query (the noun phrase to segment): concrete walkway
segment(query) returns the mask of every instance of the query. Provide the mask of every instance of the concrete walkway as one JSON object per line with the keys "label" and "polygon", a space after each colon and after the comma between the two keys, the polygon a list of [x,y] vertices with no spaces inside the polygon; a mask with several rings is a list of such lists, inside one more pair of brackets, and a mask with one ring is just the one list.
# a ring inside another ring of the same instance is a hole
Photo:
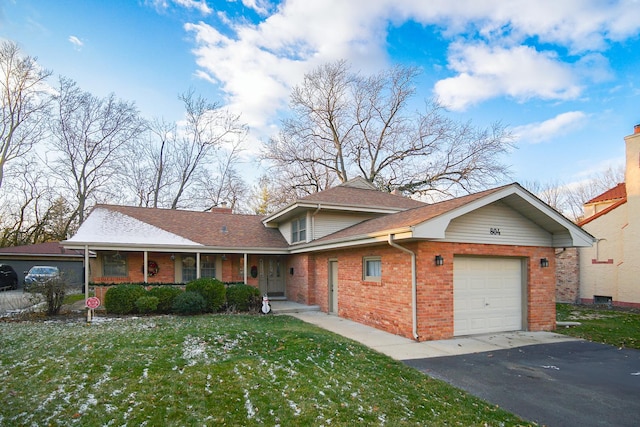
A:
{"label": "concrete walkway", "polygon": [[287,314],[358,342],[379,352],[398,360],[405,360],[458,355],[501,350],[531,345],[555,343],[571,341],[579,341],[574,338],[550,332],[528,332],[522,331],[503,333],[469,336],[443,340],[420,342],[382,331],[356,322],[321,312],[317,306],[308,306],[287,301],[272,301],[271,304],[274,314]]}

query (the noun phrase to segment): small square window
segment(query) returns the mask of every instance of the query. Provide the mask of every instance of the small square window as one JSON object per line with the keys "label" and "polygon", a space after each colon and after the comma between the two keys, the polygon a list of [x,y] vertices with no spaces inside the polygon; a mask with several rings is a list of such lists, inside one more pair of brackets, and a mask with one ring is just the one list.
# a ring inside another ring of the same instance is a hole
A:
{"label": "small square window", "polygon": [[364,257],[363,260],[363,281],[381,281],[381,257]]}

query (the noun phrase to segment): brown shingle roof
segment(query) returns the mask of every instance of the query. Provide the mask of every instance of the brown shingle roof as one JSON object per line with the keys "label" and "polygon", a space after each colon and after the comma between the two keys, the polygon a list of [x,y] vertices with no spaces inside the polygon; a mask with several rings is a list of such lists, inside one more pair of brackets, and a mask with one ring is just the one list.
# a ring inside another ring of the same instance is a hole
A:
{"label": "brown shingle roof", "polygon": [[609,201],[613,201],[625,198],[627,196],[626,191],[626,187],[625,183],[620,183],[614,187],[595,197],[585,203],[586,204],[590,204]]}
{"label": "brown shingle roof", "polygon": [[417,225],[423,222],[463,206],[467,204],[501,190],[506,187],[499,187],[493,189],[429,205],[423,205],[419,207],[393,214],[386,215],[365,221],[317,240],[316,242],[326,242],[370,234],[380,233],[389,230]]}
{"label": "brown shingle roof", "polygon": [[47,243],[0,248],[0,253],[4,254],[27,255],[63,256],[83,256],[83,252],[81,251],[70,249],[66,249],[58,242],[45,242]]}
{"label": "brown shingle roof", "polygon": [[265,228],[262,223],[263,216],[212,212],[204,212],[109,205],[97,205],[96,208],[103,208],[123,214],[203,245],[233,248],[287,248],[288,244],[277,229]]}
{"label": "brown shingle roof", "polygon": [[415,208],[421,206],[425,206],[425,203],[405,197],[372,189],[357,188],[345,185],[340,185],[321,192],[312,194],[298,201],[300,202],[329,203],[333,204],[364,207],[385,208],[389,208],[402,210]]}

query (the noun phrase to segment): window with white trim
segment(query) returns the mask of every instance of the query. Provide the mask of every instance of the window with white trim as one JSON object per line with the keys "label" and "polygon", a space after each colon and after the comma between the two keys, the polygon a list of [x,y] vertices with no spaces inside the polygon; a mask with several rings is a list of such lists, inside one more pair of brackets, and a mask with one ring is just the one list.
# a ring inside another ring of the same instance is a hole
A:
{"label": "window with white trim", "polygon": [[363,281],[381,281],[381,257],[363,257]]}
{"label": "window with white trim", "polygon": [[307,241],[306,240],[306,215],[301,217],[297,218],[292,221],[292,228],[291,243],[303,242]]}
{"label": "window with white trim", "polygon": [[201,257],[200,268],[201,278],[216,278],[216,273],[215,263],[216,259],[215,256],[205,255]]}
{"label": "window with white trim", "polygon": [[128,275],[127,254],[122,254],[118,252],[112,252],[104,254],[102,268],[103,266],[103,277],[127,277]]}

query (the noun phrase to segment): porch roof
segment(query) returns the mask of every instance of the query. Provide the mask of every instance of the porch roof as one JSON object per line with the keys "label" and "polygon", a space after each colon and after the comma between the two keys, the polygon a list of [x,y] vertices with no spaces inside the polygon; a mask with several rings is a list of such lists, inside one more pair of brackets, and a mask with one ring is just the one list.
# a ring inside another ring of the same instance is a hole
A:
{"label": "porch roof", "polygon": [[96,205],[86,220],[73,237],[63,242],[64,246],[70,248],[81,248],[87,245],[92,248],[109,247],[155,248],[168,250],[176,249],[199,251],[207,249],[218,249],[222,251],[245,250],[250,248],[281,252],[289,246],[278,230],[265,228],[262,223],[262,216],[233,214],[224,212],[204,212],[109,205]]}

